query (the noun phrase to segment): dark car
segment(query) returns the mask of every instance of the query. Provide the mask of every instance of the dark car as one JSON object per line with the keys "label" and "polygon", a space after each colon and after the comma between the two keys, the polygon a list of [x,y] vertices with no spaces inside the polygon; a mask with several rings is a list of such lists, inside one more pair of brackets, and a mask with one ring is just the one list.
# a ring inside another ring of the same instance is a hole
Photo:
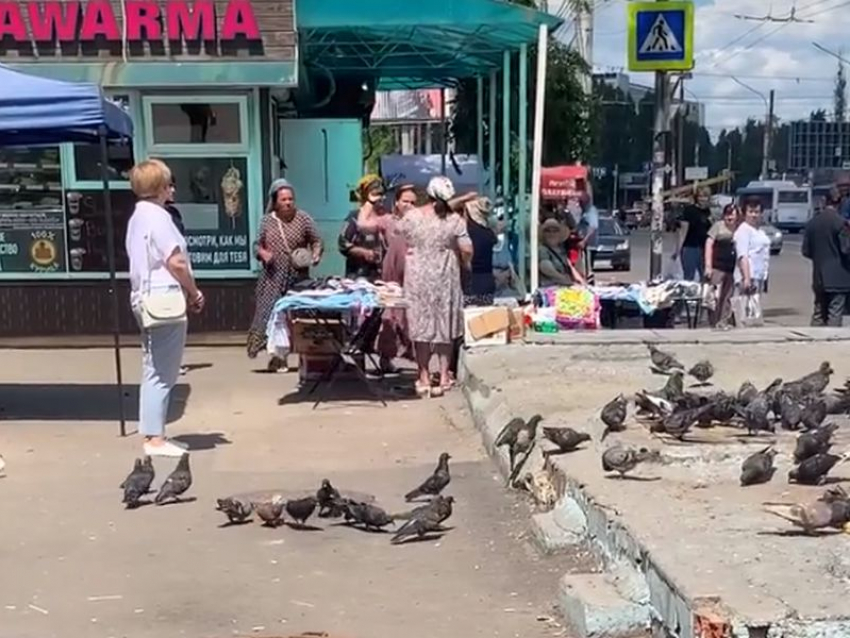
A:
{"label": "dark car", "polygon": [[614,270],[630,270],[631,260],[631,247],[628,234],[613,217],[600,217],[599,222],[597,246],[593,253],[593,270],[599,269],[610,268]]}

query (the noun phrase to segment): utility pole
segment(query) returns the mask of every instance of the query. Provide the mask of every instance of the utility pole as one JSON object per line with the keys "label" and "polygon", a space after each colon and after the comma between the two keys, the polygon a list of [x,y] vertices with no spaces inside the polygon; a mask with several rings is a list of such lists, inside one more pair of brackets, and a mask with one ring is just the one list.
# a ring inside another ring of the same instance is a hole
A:
{"label": "utility pole", "polygon": [[678,81],[679,87],[679,93],[677,109],[676,158],[674,165],[676,168],[676,186],[684,185],[685,181],[684,139],[686,107],[685,103],[684,84],[685,77],[681,75]]}
{"label": "utility pole", "polygon": [[763,146],[763,157],[761,175],[762,180],[768,179],[769,175],[770,158],[771,150],[771,143],[773,123],[775,94],[774,90],[770,90],[769,95],[769,104],[764,127]]}
{"label": "utility pole", "polygon": [[663,257],[664,203],[662,194],[665,189],[665,176],[667,165],[670,125],[670,110],[669,77],[667,71],[656,71],[655,82],[655,113],[652,162],[652,203],[651,228],[650,280],[661,276]]}

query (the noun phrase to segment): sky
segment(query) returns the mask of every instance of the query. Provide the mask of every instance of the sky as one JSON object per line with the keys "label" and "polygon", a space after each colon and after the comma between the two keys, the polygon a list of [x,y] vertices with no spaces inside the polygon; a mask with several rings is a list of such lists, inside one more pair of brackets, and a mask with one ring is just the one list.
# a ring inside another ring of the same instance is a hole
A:
{"label": "sky", "polygon": [[[837,59],[814,48],[813,41],[837,53],[845,44],[844,58],[850,59],[850,0],[696,0],[695,43],[696,60],[693,79],[686,82],[686,97],[704,102],[706,110],[706,126],[715,137],[721,129],[744,124],[748,117],[765,120],[765,99],[735,82],[734,77],[765,97],[771,89],[775,90],[775,115],[783,121],[806,118],[812,110],[823,108],[831,113],[834,82],[839,63]],[[626,63],[626,0],[595,0],[593,57],[595,72],[624,70]],[[795,5],[797,18],[811,23],[778,23],[743,20],[734,15],[787,17]],[[629,73],[633,82],[650,86],[654,82],[651,74]],[[549,0],[550,11],[556,13],[564,0]],[[560,37],[570,40],[573,32],[565,27]]]}

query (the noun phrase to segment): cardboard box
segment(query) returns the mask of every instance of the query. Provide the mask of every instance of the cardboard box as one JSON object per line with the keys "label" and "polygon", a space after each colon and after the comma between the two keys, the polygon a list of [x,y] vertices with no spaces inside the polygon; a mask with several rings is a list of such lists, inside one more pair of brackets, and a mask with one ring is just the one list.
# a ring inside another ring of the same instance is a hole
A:
{"label": "cardboard box", "polygon": [[292,320],[292,330],[291,335],[292,351],[299,354],[317,354],[332,355],[338,351],[334,341],[342,342],[344,338],[344,327],[341,320],[329,320],[320,322],[314,319],[307,319],[297,318]]}
{"label": "cardboard box", "polygon": [[509,325],[510,325],[509,312],[507,308],[478,307],[464,309],[465,339],[465,346],[483,346],[506,345],[508,341]]}
{"label": "cardboard box", "polygon": [[520,341],[524,340],[526,326],[525,323],[525,312],[523,308],[514,308],[509,310],[509,341],[512,342]]}

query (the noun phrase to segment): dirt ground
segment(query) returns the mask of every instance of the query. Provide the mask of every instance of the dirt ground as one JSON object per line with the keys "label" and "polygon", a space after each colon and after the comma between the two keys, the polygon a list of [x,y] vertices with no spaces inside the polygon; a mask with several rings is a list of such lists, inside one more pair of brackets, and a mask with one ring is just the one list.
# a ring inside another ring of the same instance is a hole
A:
{"label": "dirt ground", "polygon": [[[483,451],[457,392],[443,399],[418,401],[398,393],[385,409],[374,402],[349,400],[322,405],[313,412],[310,403],[293,396],[294,375],[255,374],[241,349],[199,348],[187,351],[191,371],[180,381],[170,433],[190,443],[195,480],[188,503],[124,511],[118,486],[142,447],[138,437],[119,438],[110,350],[0,351],[0,451],[7,462],[6,477],[0,480],[0,638],[161,638],[165,636],[280,636],[323,630],[349,638],[462,636],[542,638],[565,635],[552,610],[558,579],[567,570],[591,568],[587,557],[541,557],[528,538],[528,507],[524,501],[506,492]],[[447,491],[457,498],[452,530],[440,540],[392,547],[388,535],[365,533],[322,521],[320,531],[263,528],[256,524],[223,528],[224,517],[214,510],[214,498],[240,492],[265,489],[314,490],[323,476],[344,488],[372,494],[391,512],[404,509],[402,495],[429,474],[442,450],[452,453],[453,482]],[[134,418],[139,364],[137,351],[124,350],[128,413]],[[170,470],[174,461],[157,460],[155,488]],[[354,385],[349,396],[366,396]]]}
{"label": "dirt ground", "polygon": [[[658,390],[667,379],[649,371],[646,347],[634,345],[512,348],[475,353],[467,360],[473,373],[501,393],[513,413],[528,416],[538,412],[545,417],[544,424],[567,425],[590,432],[594,441],[580,452],[557,458],[558,465],[596,501],[616,514],[676,584],[691,598],[721,598],[739,617],[754,621],[848,617],[846,601],[850,590],[850,535],[835,533],[813,538],[799,535],[787,523],[762,511],[763,502],[793,502],[817,499],[825,488],[791,485],[787,481],[795,435],[788,432],[750,438],[731,428],[696,429],[685,444],[654,437],[630,415],[627,432],[599,441],[604,426],[598,418],[600,408],[620,392],[628,396],[641,389]],[[712,390],[735,391],[745,379],[762,388],[779,376],[791,380],[816,369],[821,362],[828,359],[836,371],[831,386],[841,386],[850,373],[844,343],[774,343],[768,344],[664,345],[664,349],[675,354],[687,367],[707,357],[717,369]],[[601,451],[617,442],[659,449],[665,463],[646,465],[635,472],[639,480],[619,480],[604,476],[600,461]],[[769,484],[743,488],[738,485],[742,459],[774,442],[779,450],[776,475]],[[850,426],[845,416],[831,419],[842,426],[835,438],[834,452],[850,452]],[[843,484],[850,481],[850,463],[833,469],[831,481]]]}

